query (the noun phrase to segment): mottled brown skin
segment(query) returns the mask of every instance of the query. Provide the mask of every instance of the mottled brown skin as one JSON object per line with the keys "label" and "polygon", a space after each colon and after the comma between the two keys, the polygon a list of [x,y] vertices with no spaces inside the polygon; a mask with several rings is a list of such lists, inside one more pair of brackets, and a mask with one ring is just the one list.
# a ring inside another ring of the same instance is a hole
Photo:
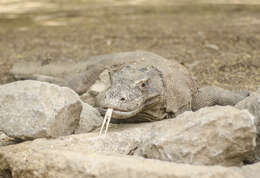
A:
{"label": "mottled brown skin", "polygon": [[86,60],[75,64],[69,63],[40,65],[40,63],[20,63],[13,66],[12,72],[17,79],[32,79],[54,83],[62,86],[66,86],[71,88],[80,94],[87,93],[88,98],[87,101],[91,98],[91,103],[103,113],[109,108],[114,108],[112,117],[123,122],[152,121],[173,117],[187,110],[197,110],[205,106],[220,105],[234,105],[248,95],[248,93],[237,93],[219,88],[215,87],[206,87],[198,90],[195,83],[186,68],[174,60],[168,60],[151,52],[136,51],[91,57]]}

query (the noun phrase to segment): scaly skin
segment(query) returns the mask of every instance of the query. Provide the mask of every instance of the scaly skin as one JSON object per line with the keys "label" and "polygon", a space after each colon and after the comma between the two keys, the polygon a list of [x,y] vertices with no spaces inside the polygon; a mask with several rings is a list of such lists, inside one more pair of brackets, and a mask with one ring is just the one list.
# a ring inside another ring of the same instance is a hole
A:
{"label": "scaly skin", "polygon": [[93,106],[97,107],[104,114],[107,108],[113,108],[113,118],[125,122],[152,121],[173,117],[187,110],[197,110],[202,107],[216,105],[234,105],[248,95],[248,93],[237,93],[216,87],[206,87],[198,90],[195,83],[188,71],[184,67],[174,60],[167,60],[162,57],[152,53],[140,51],[136,51],[91,57],[84,61],[76,63],[59,63],[43,65],[40,63],[21,63],[14,65],[11,71],[17,79],[31,79],[50,82],[63,86],[68,86],[80,94],[86,93],[87,99],[91,98]]}

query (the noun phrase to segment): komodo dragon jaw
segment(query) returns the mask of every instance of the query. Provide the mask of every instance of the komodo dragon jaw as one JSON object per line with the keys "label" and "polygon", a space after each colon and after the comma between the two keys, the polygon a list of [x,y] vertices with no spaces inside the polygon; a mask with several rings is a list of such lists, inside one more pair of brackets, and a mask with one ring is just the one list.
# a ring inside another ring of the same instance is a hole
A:
{"label": "komodo dragon jaw", "polygon": [[[105,113],[108,108],[112,108],[113,110],[112,118],[117,119],[126,119],[134,117],[146,109],[157,104],[161,104],[162,97],[163,93],[163,83],[159,72],[155,67],[149,66],[139,68],[134,65],[127,65],[121,69],[112,73],[111,76],[111,86],[106,90],[100,93],[97,97],[97,105],[101,114],[105,114]],[[145,120],[147,118],[141,118]]]}
{"label": "komodo dragon jaw", "polygon": [[[138,107],[134,108],[133,109],[133,110],[128,111],[124,110],[120,110],[120,108],[112,107],[113,106],[107,107],[100,107],[98,108],[99,112],[104,116],[107,110],[107,109],[111,108],[113,109],[112,118],[117,119],[126,119],[134,117],[142,112],[144,109],[144,108],[148,109],[146,108],[152,107],[157,104],[160,104],[160,99],[159,95],[155,95],[155,96],[149,99],[149,101],[145,102]],[[142,120],[152,120],[150,119],[154,117],[152,116],[147,117],[149,118],[142,118]],[[144,115],[142,116],[144,117]]]}
{"label": "komodo dragon jaw", "polygon": [[[139,109],[138,107],[136,110],[127,112],[128,111],[121,111],[113,109],[112,118],[119,119],[126,119],[136,116],[140,111],[141,113],[142,108]],[[106,112],[108,108],[99,108],[99,112],[103,115],[105,115]]]}

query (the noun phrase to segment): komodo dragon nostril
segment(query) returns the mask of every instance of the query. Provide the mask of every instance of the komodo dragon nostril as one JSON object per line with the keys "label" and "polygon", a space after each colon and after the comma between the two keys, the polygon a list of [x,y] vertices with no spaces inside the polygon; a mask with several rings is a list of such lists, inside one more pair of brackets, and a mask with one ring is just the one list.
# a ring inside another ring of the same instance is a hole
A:
{"label": "komodo dragon nostril", "polygon": [[123,97],[119,100],[124,101],[127,99],[124,97]]}

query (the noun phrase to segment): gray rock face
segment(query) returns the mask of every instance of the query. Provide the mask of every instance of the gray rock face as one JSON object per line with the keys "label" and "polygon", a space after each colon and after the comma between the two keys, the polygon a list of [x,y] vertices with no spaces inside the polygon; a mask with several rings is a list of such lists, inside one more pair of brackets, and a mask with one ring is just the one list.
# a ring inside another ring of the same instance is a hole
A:
{"label": "gray rock face", "polygon": [[256,92],[256,93],[260,94],[260,88],[259,86]]}
{"label": "gray rock face", "polygon": [[256,93],[253,93],[248,97],[241,101],[235,106],[239,109],[245,109],[249,111],[254,117],[255,115],[255,119],[258,131],[260,131],[260,91],[259,93],[255,92]]}
{"label": "gray rock face", "polygon": [[248,97],[237,104],[236,107],[240,109],[245,109],[249,111],[255,118],[255,122],[257,127],[258,136],[256,140],[257,144],[256,151],[256,160],[260,161],[260,136],[259,138],[260,132],[260,89],[258,94],[258,92],[253,93]]}
{"label": "gray rock face", "polygon": [[8,138],[4,133],[0,132],[0,140],[3,141],[7,139]]}
{"label": "gray rock face", "polygon": [[236,168],[232,168],[233,170],[242,175],[243,175],[244,178],[259,178],[260,172],[260,162],[253,164],[244,166],[242,167],[237,168],[236,166]]}
{"label": "gray rock face", "polygon": [[141,177],[164,178],[172,177],[179,178],[205,178],[214,177],[237,178],[258,178],[260,169],[260,165],[258,164],[247,166],[241,168],[233,167],[228,168],[220,166],[195,166],[151,159],[144,159],[140,157],[125,155],[135,155],[138,153],[142,156],[164,160],[196,164],[208,164],[239,165],[253,150],[255,145],[256,129],[254,122],[254,118],[246,111],[241,111],[233,107],[216,107],[202,109],[196,112],[187,112],[179,116],[175,119],[164,120],[159,122],[136,124],[122,124],[118,126],[113,125],[106,137],[98,137],[96,133],[92,133],[66,136],[53,139],[39,139],[10,146],[0,147],[0,176],[5,177],[18,177],[43,178],[47,177],[51,178],[70,177],[93,177],[100,178],[111,177],[115,178],[128,177],[136,178]]}
{"label": "gray rock face", "polygon": [[[133,155],[167,161],[200,165],[214,165],[218,164],[228,166],[241,165],[244,160],[249,160],[254,152],[256,135],[256,128],[254,124],[253,116],[246,111],[241,111],[233,107],[225,107],[215,106],[217,107],[205,108],[195,112],[187,112],[179,116],[175,119],[171,119],[149,123],[112,125],[106,137],[99,137],[97,133],[93,133],[74,135],[59,138],[51,140],[49,139],[38,139],[32,142],[27,142],[12,146],[7,146],[0,149],[0,165],[7,161],[18,159],[17,155],[22,155],[34,152],[39,156],[42,154],[37,151],[39,150],[46,152],[46,154],[52,150],[54,154],[62,152],[64,155],[71,152],[72,155],[76,155],[81,154],[85,156],[102,153],[113,153],[125,155]],[[88,164],[83,161],[81,165]],[[52,158],[56,160],[56,155]],[[42,156],[45,160],[45,156]]]}
{"label": "gray rock face", "polygon": [[82,109],[80,116],[79,126],[75,131],[76,134],[83,133],[91,132],[92,131],[100,126],[101,126],[102,122],[103,122],[103,118],[98,111],[98,110],[89,105],[85,103],[82,103],[83,108]]}
{"label": "gray rock face", "polygon": [[4,146],[12,144],[15,144],[16,143],[14,139],[9,137],[3,133],[1,131],[0,133],[0,146]]}
{"label": "gray rock face", "polygon": [[65,87],[60,87],[56,85],[48,83],[36,81],[31,81],[20,81],[0,86],[0,124],[1,122],[0,128],[4,133],[11,137],[25,140],[43,137],[56,137],[62,135],[68,135],[73,133],[78,124],[82,107],[79,97],[73,90]]}
{"label": "gray rock face", "polygon": [[178,117],[174,122],[167,124],[169,129],[164,129],[153,138],[137,149],[134,154],[150,158],[171,161],[181,163],[211,165],[215,165],[217,164],[227,166],[232,166],[241,164],[243,160],[253,160],[253,154],[256,144],[256,129],[254,123],[254,117],[246,111],[241,111],[230,106],[224,107],[216,106],[212,107],[204,108],[196,112],[186,112]]}
{"label": "gray rock face", "polygon": [[99,154],[91,154],[87,155],[83,152],[79,150],[77,151],[53,150],[34,150],[34,152],[30,152],[29,150],[26,150],[17,154],[11,153],[1,158],[2,154],[0,151],[0,177],[1,175],[1,171],[5,178],[12,173],[12,177],[27,178],[83,178],[89,178],[93,177],[98,178],[122,178],[126,177],[137,178],[214,178],[222,177],[227,178],[248,178],[243,176],[245,172],[239,173],[235,170],[219,166],[194,166],[167,162],[119,155]]}

